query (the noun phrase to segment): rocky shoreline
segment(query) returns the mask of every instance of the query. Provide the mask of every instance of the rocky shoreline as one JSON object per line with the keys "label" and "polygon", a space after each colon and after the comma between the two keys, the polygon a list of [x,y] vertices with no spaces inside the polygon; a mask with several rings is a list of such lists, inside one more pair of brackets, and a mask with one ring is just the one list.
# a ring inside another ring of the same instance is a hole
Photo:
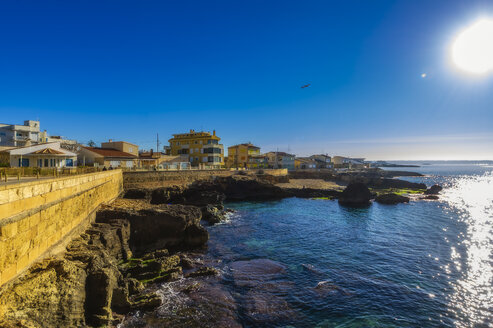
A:
{"label": "rocky shoreline", "polygon": [[[407,188],[424,192],[425,197],[435,197],[441,187],[432,187],[426,191],[426,186],[383,176],[369,175],[353,175],[350,179],[344,176],[337,178],[349,182],[344,191],[328,189],[296,188],[282,188],[262,178],[240,175],[213,178],[186,185],[153,188],[137,187],[127,188],[121,198],[97,211],[96,220],[87,230],[68,245],[66,252],[55,258],[48,258],[34,265],[8,288],[4,288],[0,294],[0,303],[5,310],[4,318],[0,319],[0,327],[32,327],[51,326],[55,327],[114,326],[132,317],[136,313],[145,313],[154,311],[162,305],[164,298],[159,293],[159,284],[180,281],[183,293],[193,293],[201,283],[196,281],[220,274],[216,269],[203,263],[199,257],[191,255],[203,251],[210,236],[202,224],[215,224],[225,219],[228,214],[223,202],[232,201],[267,201],[290,197],[336,199],[344,206],[368,206],[372,199],[383,204],[392,204],[409,201],[409,197],[389,192],[387,188]],[[236,321],[234,307],[230,305],[228,313],[215,313],[212,308],[207,309],[217,326],[227,327],[242,326]],[[183,321],[170,323],[172,327],[201,327],[200,316],[189,313],[189,319],[184,308]],[[226,303],[228,296],[218,292]]]}

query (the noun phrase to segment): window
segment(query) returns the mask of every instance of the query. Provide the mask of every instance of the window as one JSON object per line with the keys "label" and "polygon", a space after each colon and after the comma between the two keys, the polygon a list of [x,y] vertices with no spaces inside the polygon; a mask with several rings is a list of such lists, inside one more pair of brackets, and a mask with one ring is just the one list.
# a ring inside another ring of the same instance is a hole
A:
{"label": "window", "polygon": [[42,159],[38,159],[38,167],[42,167],[43,160]]}
{"label": "window", "polygon": [[17,166],[22,167],[29,167],[29,159],[25,158],[22,158],[22,161],[21,158],[19,158],[18,163],[19,165]]}
{"label": "window", "polygon": [[49,167],[49,161],[50,160],[46,159],[44,161],[44,167]]}
{"label": "window", "polygon": [[66,159],[66,166],[68,167],[72,167],[73,165],[73,159]]}
{"label": "window", "polygon": [[133,148],[131,147],[129,147],[129,153],[133,153]]}
{"label": "window", "polygon": [[192,154],[193,153],[193,149],[194,148],[190,149],[190,153]]}

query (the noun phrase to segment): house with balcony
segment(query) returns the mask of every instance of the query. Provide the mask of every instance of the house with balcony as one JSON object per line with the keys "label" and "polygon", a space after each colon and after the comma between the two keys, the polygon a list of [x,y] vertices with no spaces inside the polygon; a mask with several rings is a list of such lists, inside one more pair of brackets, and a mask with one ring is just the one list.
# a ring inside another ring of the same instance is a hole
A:
{"label": "house with balcony", "polygon": [[0,124],[0,146],[9,147],[23,147],[48,142],[48,137],[46,131],[40,131],[40,122],[32,120],[26,120],[23,125],[9,124]]}
{"label": "house with balcony", "polygon": [[227,167],[234,168],[259,168],[257,160],[260,153],[260,147],[258,147],[249,142],[228,147],[228,156]]}
{"label": "house with balcony", "polygon": [[263,155],[267,156],[266,157],[268,162],[268,167],[271,168],[277,169],[278,168],[286,168],[289,170],[294,170],[295,168],[295,160],[296,156],[293,154],[291,154],[283,152],[279,152],[275,151],[277,152],[269,152]]}
{"label": "house with balcony", "polygon": [[223,145],[218,142],[221,140],[216,134],[215,129],[212,134],[208,132],[198,132],[191,130],[187,133],[173,134],[173,138],[169,139],[169,151],[171,156],[183,155],[187,155],[192,167],[199,168],[221,168],[224,164],[224,150]]}

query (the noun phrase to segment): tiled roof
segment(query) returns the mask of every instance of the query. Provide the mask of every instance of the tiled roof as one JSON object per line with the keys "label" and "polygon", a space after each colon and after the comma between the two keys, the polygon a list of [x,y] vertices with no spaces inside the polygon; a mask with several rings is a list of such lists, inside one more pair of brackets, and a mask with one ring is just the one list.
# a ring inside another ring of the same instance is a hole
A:
{"label": "tiled roof", "polygon": [[124,158],[136,158],[138,157],[129,153],[128,153],[113,149],[107,148],[86,147],[81,147],[95,153],[101,155],[105,157]]}

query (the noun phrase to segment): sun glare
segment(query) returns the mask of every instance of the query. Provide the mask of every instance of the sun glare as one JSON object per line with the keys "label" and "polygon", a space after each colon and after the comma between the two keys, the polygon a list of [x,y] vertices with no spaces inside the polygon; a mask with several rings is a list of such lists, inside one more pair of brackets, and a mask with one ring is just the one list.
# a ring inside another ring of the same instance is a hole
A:
{"label": "sun glare", "polygon": [[465,71],[476,74],[483,74],[493,70],[493,20],[488,20],[484,19],[475,23],[459,34],[452,47],[452,57],[456,66]]}

